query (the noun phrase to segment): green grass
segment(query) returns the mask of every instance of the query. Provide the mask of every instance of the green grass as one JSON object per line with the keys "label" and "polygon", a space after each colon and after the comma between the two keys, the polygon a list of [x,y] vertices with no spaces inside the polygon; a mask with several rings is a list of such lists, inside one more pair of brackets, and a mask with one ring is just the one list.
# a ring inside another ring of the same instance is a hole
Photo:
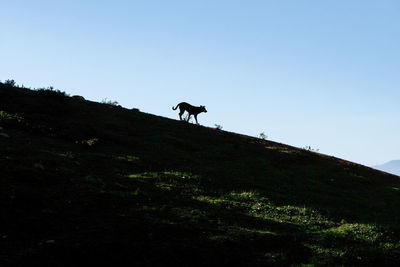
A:
{"label": "green grass", "polygon": [[116,106],[77,99],[57,91],[34,91],[0,84],[0,125],[10,137],[0,137],[0,220],[0,266],[27,266],[126,265],[164,265],[168,263],[178,265],[241,265],[254,266],[277,265],[400,265],[400,182],[398,177],[339,159],[274,142],[172,120]]}

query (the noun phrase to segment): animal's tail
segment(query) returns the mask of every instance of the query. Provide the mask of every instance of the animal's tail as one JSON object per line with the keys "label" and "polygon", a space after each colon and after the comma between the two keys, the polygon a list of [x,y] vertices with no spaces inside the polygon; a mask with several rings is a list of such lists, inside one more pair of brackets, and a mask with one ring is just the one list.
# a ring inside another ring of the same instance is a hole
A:
{"label": "animal's tail", "polygon": [[179,104],[174,108],[173,106],[172,109],[175,110],[179,107],[180,104]]}

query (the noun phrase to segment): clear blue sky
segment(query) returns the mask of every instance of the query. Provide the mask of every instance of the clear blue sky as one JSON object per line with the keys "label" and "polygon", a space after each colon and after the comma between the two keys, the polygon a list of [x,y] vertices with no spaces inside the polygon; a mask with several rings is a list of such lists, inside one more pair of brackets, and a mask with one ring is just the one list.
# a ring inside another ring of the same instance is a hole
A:
{"label": "clear blue sky", "polygon": [[170,108],[183,100],[196,105],[206,105],[209,113],[199,115],[200,123],[207,126],[222,125],[223,129],[255,136],[263,131],[272,140],[300,147],[309,145],[323,153],[368,165],[373,165],[400,158],[400,0],[319,0],[289,1],[245,0],[119,1],[30,1],[6,0],[1,2],[0,30],[0,80],[13,79],[18,83],[31,87],[53,86],[72,95],[79,94],[90,100],[100,101],[105,98],[117,101],[126,108],[138,107],[141,111],[177,119],[179,114]]}

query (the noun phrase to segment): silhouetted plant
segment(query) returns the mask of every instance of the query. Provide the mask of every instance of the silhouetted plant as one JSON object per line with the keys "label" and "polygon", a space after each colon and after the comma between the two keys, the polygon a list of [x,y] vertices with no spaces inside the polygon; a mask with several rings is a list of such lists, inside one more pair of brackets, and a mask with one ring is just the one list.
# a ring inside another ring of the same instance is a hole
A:
{"label": "silhouetted plant", "polygon": [[266,132],[263,132],[259,134],[258,137],[259,138],[263,140],[265,140],[269,137],[264,133]]}
{"label": "silhouetted plant", "polygon": [[117,106],[119,103],[117,101],[113,101],[106,98],[102,99],[101,103],[110,105],[115,106]]}
{"label": "silhouetted plant", "polygon": [[217,130],[222,130],[223,128],[220,124],[216,124],[213,126],[215,126]]}
{"label": "silhouetted plant", "polygon": [[4,84],[14,87],[16,87],[17,86],[15,81],[12,79],[9,79],[5,80]]}
{"label": "silhouetted plant", "polygon": [[303,149],[311,152],[318,152],[319,150],[320,149],[315,149],[310,146],[306,146],[304,147],[303,148]]}

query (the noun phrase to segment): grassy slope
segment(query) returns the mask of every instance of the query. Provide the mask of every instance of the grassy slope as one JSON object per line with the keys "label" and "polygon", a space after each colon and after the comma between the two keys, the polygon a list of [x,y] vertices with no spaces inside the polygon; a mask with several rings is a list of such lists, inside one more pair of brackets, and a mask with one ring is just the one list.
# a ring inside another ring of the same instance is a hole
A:
{"label": "grassy slope", "polygon": [[309,263],[339,265],[400,264],[400,229],[398,225],[400,218],[400,182],[398,177],[335,158],[277,143],[186,123],[109,105],[80,100],[49,91],[33,91],[0,84],[0,125],[11,138],[0,137],[0,221],[0,264],[20,265],[66,266],[88,263],[115,264],[127,262],[145,265],[155,265],[169,263],[199,265],[209,264],[278,265]]}

